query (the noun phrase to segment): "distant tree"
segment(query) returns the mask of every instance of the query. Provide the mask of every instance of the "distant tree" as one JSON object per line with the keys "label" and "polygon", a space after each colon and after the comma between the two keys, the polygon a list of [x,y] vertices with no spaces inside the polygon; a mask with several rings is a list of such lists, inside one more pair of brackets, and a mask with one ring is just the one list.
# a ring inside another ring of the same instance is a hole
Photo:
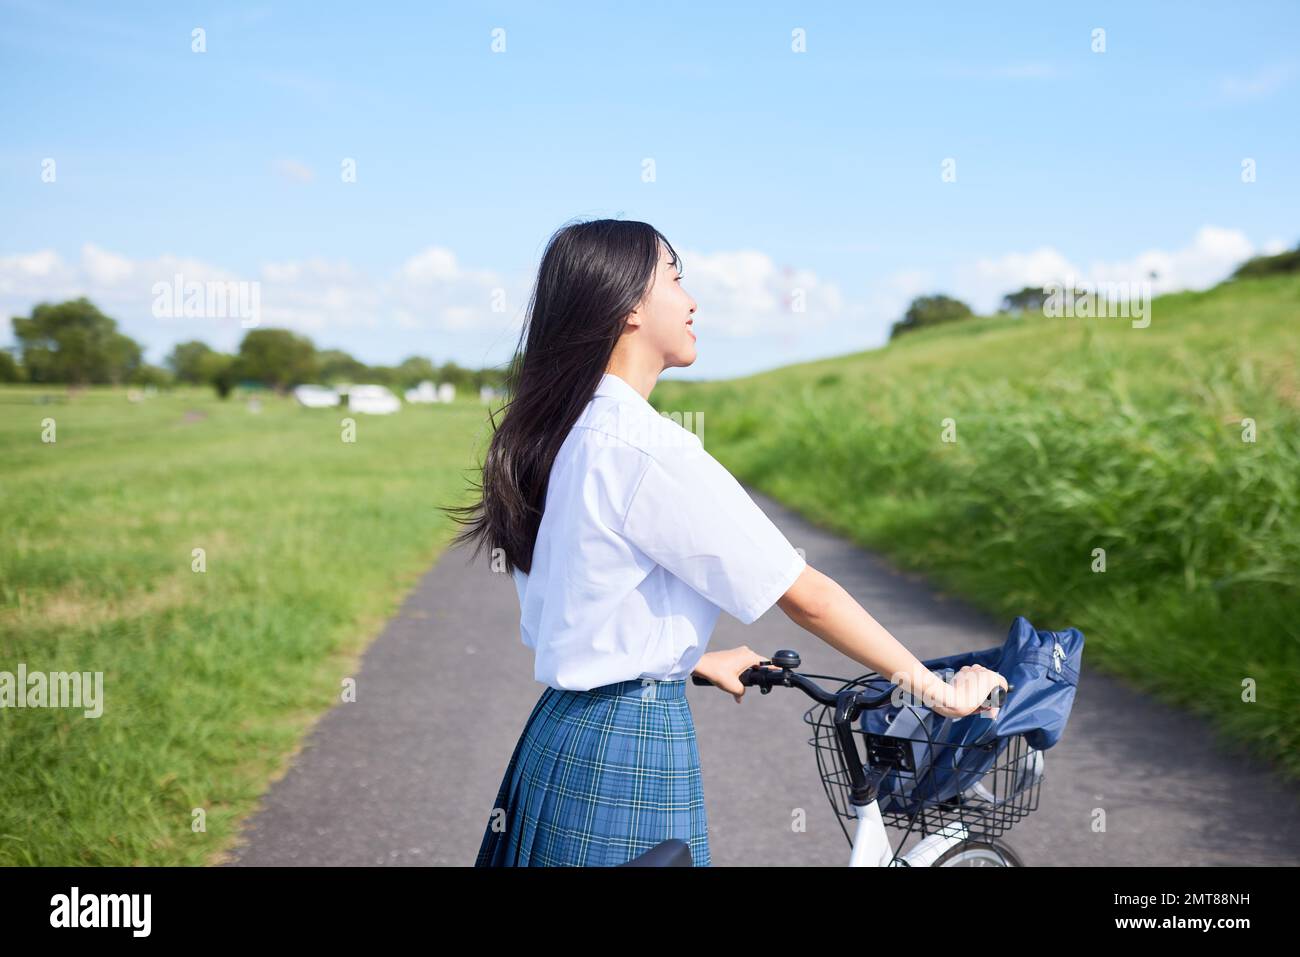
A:
{"label": "distant tree", "polygon": [[135,385],[152,385],[156,387],[165,387],[173,384],[175,380],[174,374],[167,369],[144,362],[129,376],[128,383]]}
{"label": "distant tree", "polygon": [[902,320],[895,322],[891,330],[891,339],[913,330],[960,320],[974,316],[971,310],[964,302],[942,294],[914,298]]}
{"label": "distant tree", "polygon": [[492,388],[504,394],[506,376],[505,369],[500,367],[488,367],[473,372],[471,389],[476,393],[485,386]]}
{"label": "distant tree", "polygon": [[253,329],[248,332],[240,344],[236,371],[238,380],[254,380],[281,393],[294,385],[313,382],[319,377],[315,348],[309,339],[284,329]]}
{"label": "distant tree", "polygon": [[190,340],[175,345],[163,363],[174,374],[176,381],[194,384],[204,384],[210,381],[204,377],[203,369],[208,356],[212,355],[213,351],[206,343],[196,340]]}
{"label": "distant tree", "polygon": [[1274,255],[1253,257],[1241,264],[1232,275],[1232,279],[1252,278],[1300,271],[1300,243],[1297,248]]}
{"label": "distant tree", "polygon": [[218,397],[224,399],[228,397],[236,384],[238,377],[237,358],[229,354],[211,351],[202,358],[199,369],[200,381],[211,384],[217,392]]}
{"label": "distant tree", "polygon": [[481,381],[481,373],[460,366],[451,360],[438,367],[435,381],[441,383],[451,383],[459,390],[465,390],[476,389]]}
{"label": "distant tree", "polygon": [[106,364],[101,381],[116,385],[129,380],[144,363],[142,346],[131,338],[119,333],[114,333],[106,342]]}
{"label": "distant tree", "polygon": [[397,388],[397,369],[393,366],[374,365],[376,366],[364,366],[360,376],[351,381],[357,383],[384,385],[390,388]]}
{"label": "distant tree", "polygon": [[25,371],[16,360],[8,348],[0,349],[0,383],[15,383],[25,381],[26,377]]}
{"label": "distant tree", "polygon": [[[241,345],[238,356],[217,352],[201,341],[193,340],[175,344],[164,363],[178,382],[211,384],[221,398],[227,398],[240,382],[261,384],[282,391],[290,386],[307,382],[334,383],[374,383],[404,390],[427,380],[439,384],[447,382],[475,394],[485,385],[504,392],[507,369],[503,367],[490,367],[473,371],[450,361],[438,366],[425,356],[409,356],[396,366],[369,366],[343,350],[333,349],[316,351],[311,341],[281,329],[249,331]],[[156,373],[142,373],[142,380],[156,381]],[[0,365],[0,381],[4,381],[4,370]]]}
{"label": "distant tree", "polygon": [[334,349],[317,352],[317,359],[320,381],[325,384],[346,383],[358,383],[366,380],[368,370],[366,365],[346,352]]}
{"label": "distant tree", "polygon": [[1014,314],[1020,314],[1026,312],[1041,312],[1049,294],[1044,288],[1027,286],[1016,292],[1006,294],[1001,301],[1001,311]]}
{"label": "distant tree", "polygon": [[403,389],[416,387],[420,382],[428,380],[437,384],[441,381],[438,373],[430,359],[418,356],[410,356],[397,366],[395,370],[395,383]]}
{"label": "distant tree", "polygon": [[102,384],[119,384],[127,380],[143,361],[143,350],[138,343],[117,331],[117,322],[104,314],[86,297],[55,304],[42,303],[34,307],[29,318],[13,317],[13,335],[22,351],[22,364],[30,380],[37,383],[67,383],[71,385]]}

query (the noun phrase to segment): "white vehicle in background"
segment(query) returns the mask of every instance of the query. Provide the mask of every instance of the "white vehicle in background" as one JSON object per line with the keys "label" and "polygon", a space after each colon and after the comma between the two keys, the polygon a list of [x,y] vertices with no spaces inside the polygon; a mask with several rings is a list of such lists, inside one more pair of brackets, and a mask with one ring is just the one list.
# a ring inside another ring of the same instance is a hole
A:
{"label": "white vehicle in background", "polygon": [[399,411],[401,407],[401,400],[385,386],[373,384],[351,385],[347,392],[349,410],[369,414],[390,414]]}
{"label": "white vehicle in background", "polygon": [[433,382],[426,380],[419,383],[417,387],[405,391],[405,398],[408,403],[419,404],[435,403],[439,401],[437,392]]}
{"label": "white vehicle in background", "polygon": [[338,406],[342,400],[339,393],[331,387],[309,384],[303,384],[293,388],[293,395],[300,405],[310,408],[324,408]]}
{"label": "white vehicle in background", "polygon": [[408,390],[404,393],[406,401],[413,404],[451,403],[455,400],[455,386],[451,383],[443,383],[436,385],[430,380],[423,380],[416,387]]}

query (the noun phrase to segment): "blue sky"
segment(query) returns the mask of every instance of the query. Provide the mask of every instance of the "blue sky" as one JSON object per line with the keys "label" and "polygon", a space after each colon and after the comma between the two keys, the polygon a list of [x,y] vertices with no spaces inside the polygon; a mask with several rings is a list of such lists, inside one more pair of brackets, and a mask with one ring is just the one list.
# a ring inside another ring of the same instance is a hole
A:
{"label": "blue sky", "polygon": [[[551,231],[574,217],[612,216],[653,222],[684,255],[684,285],[697,299],[698,361],[680,377],[724,377],[879,345],[912,295],[943,290],[989,309],[1002,292],[1061,273],[1112,279],[1158,271],[1157,289],[1211,285],[1241,257],[1300,241],[1300,30],[1297,4],[1056,4],[954,5],[613,3],[288,4],[0,2],[0,308],[16,316],[41,300],[89,294],[160,362],[172,343],[192,337],[232,350],[243,333],[237,318],[159,319],[151,310],[153,284],[176,276],[260,282],[261,325],[285,325],[372,362],[395,362],[413,353],[475,366],[505,361],[513,347],[538,258]],[[786,306],[792,289],[807,297],[805,313]],[[193,29],[203,28],[206,52],[192,51]],[[792,50],[793,30],[805,30],[806,52]],[[355,183],[340,176],[346,159],[355,160]],[[1255,181],[1242,182],[1242,161],[1254,162]],[[1095,29],[1104,29],[1105,52],[1093,52]],[[946,159],[955,160],[956,181],[942,179]]]}

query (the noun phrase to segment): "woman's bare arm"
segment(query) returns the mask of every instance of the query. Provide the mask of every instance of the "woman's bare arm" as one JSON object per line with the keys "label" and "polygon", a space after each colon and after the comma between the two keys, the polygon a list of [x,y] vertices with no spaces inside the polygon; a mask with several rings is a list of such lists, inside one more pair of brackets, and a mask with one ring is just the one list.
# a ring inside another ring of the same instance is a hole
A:
{"label": "woman's bare arm", "polygon": [[809,565],[777,603],[792,621],[867,668],[879,673],[921,699],[950,709],[961,706],[959,699],[971,700],[927,668],[835,581]]}

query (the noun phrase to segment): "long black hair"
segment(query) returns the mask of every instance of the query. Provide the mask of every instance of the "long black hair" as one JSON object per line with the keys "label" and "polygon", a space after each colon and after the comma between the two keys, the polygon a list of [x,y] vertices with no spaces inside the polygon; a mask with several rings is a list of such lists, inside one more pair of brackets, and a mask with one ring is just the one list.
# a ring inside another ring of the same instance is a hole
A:
{"label": "long black hair", "polygon": [[506,399],[502,424],[490,413],[493,432],[481,470],[480,500],[467,506],[444,508],[463,528],[452,541],[453,546],[476,541],[472,561],[485,546],[500,550],[508,573],[517,567],[529,574],[552,464],[571,428],[595,392],[623,330],[625,320],[649,290],[658,268],[661,241],[680,272],[680,259],[660,232],[645,222],[599,219],[565,224],[550,237],[542,258],[518,344],[506,374]]}

